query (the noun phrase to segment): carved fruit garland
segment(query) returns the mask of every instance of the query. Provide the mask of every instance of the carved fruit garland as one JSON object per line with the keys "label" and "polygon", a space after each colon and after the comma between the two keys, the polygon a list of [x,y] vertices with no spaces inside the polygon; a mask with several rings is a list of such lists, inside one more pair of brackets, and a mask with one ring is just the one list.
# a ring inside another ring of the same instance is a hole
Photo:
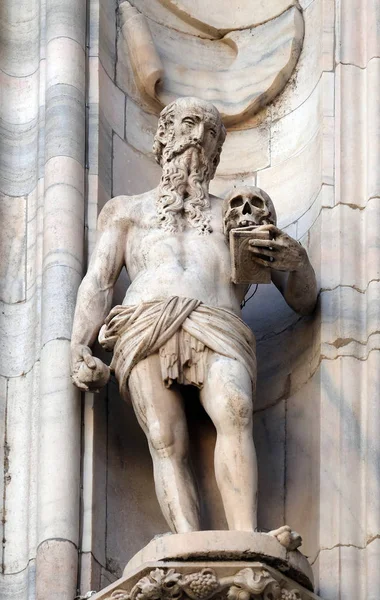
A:
{"label": "carved fruit garland", "polygon": [[188,599],[195,600],[208,600],[212,598],[216,600],[302,600],[300,593],[296,590],[289,591],[281,588],[279,584],[266,569],[260,567],[244,568],[234,575],[218,579],[214,570],[209,567],[190,574],[181,574],[172,569],[155,569],[136,583],[130,592],[120,589],[114,591],[106,600],[184,600]]}

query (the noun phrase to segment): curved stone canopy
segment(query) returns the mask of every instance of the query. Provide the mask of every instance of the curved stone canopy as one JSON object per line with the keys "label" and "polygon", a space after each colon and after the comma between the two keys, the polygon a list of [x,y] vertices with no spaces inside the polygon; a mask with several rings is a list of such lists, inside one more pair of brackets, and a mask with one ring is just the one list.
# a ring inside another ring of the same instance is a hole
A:
{"label": "curved stone canopy", "polygon": [[221,31],[228,31],[256,26],[270,20],[279,15],[296,2],[289,0],[230,0],[226,3],[221,3],[220,0],[210,0],[206,3],[202,0],[160,0],[160,2],[166,6],[173,12],[181,16],[183,20],[193,24],[195,23],[201,28],[212,28]]}
{"label": "curved stone canopy", "polygon": [[[157,113],[166,105],[179,97],[194,96],[210,101],[217,107],[226,125],[232,126],[256,113],[273,100],[282,90],[293,72],[301,51],[304,33],[304,22],[302,12],[293,5],[277,16],[257,26],[239,29],[232,17],[226,34],[215,39],[208,39],[164,25],[157,20],[139,11],[128,2],[120,4],[120,17],[121,31],[118,54],[121,64],[117,74],[117,85],[146,110]],[[248,1],[240,3],[247,9],[252,3]],[[281,3],[276,2],[278,9]]]}
{"label": "curved stone canopy", "polygon": [[231,0],[227,3],[222,3],[218,0],[210,0],[206,3],[201,0],[131,0],[131,4],[137,8],[141,13],[159,23],[166,25],[182,32],[193,33],[202,37],[218,38],[224,33],[234,30],[251,28],[264,23],[280,15],[291,6],[297,6],[297,2],[293,0]]}

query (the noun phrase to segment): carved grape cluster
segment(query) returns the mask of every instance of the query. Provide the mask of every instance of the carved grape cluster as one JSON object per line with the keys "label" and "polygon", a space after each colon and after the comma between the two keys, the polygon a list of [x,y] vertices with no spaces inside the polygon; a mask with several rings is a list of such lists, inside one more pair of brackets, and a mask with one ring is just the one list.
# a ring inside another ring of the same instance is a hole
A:
{"label": "carved grape cluster", "polygon": [[119,589],[113,592],[109,600],[129,600],[130,596],[127,591]]}
{"label": "carved grape cluster", "polygon": [[290,591],[288,590],[282,589],[281,596],[281,600],[302,600],[302,598],[298,590],[294,590]]}
{"label": "carved grape cluster", "polygon": [[263,600],[306,600],[306,596],[296,589],[287,590],[275,579],[267,569],[252,567],[247,567],[230,576],[218,578],[216,572],[210,568],[206,568],[194,573],[182,574],[174,569],[154,569],[136,583],[130,592],[119,588],[115,590],[106,600],[238,600],[255,600],[259,598]]}
{"label": "carved grape cluster", "polygon": [[194,573],[186,576],[183,580],[182,585],[189,595],[196,599],[203,600],[213,594],[219,586],[217,579],[214,573],[211,569],[204,569],[199,573]]}

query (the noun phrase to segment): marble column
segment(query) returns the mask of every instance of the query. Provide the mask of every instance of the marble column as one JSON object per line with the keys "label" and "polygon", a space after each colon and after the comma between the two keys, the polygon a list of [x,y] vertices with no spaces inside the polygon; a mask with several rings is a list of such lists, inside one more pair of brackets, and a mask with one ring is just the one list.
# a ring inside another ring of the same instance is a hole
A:
{"label": "marble column", "polygon": [[40,38],[41,6],[39,0],[26,0],[15,3],[10,0],[4,0],[0,6],[0,219],[1,226],[0,243],[0,443],[0,521],[2,549],[1,556],[0,597],[20,599],[32,597],[35,587],[35,575],[38,465],[37,454],[39,399],[39,339],[41,228],[41,150],[38,143],[41,111],[40,82],[42,67]]}
{"label": "marble column", "polygon": [[1,216],[0,267],[1,332],[0,363],[0,421],[2,478],[0,483],[1,503],[2,552],[0,586],[0,598],[59,598],[72,600],[77,591],[80,503],[80,449],[81,397],[71,385],[69,371],[69,344],[76,291],[82,276],[84,239],[86,20],[86,3],[73,0],[63,3],[56,0],[24,0],[16,3],[6,0],[0,6],[1,37],[0,72],[1,83],[0,106],[0,212]]}
{"label": "marble column", "polygon": [[81,406],[80,395],[73,387],[70,380],[70,357],[69,348],[76,291],[82,277],[83,261],[85,151],[85,112],[86,2],[46,0],[46,69],[44,231],[42,283],[41,366],[39,439],[38,533],[37,572],[37,596],[39,600],[47,599],[56,594],[63,599],[71,600],[76,595],[79,533],[80,497],[80,422]]}

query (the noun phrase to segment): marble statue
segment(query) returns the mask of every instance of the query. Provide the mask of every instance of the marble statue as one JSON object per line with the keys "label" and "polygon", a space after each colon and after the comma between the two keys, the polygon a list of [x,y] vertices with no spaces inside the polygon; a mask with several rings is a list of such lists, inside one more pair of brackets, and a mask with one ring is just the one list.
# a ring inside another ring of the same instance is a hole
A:
{"label": "marble statue", "polygon": [[[247,284],[238,272],[236,282],[232,281],[231,248],[236,247],[235,257],[243,256],[248,268],[250,263],[274,282],[291,308],[303,315],[311,314],[317,297],[315,275],[304,247],[277,227],[275,210],[269,196],[257,188],[235,188],[224,200],[209,194],[209,183],[215,174],[226,133],[219,112],[211,103],[194,98],[180,98],[161,111],[153,151],[162,169],[161,181],[156,189],[136,196],[118,196],[107,202],[99,217],[99,238],[86,275],[79,289],[72,338],[72,380],[82,390],[97,390],[108,382],[111,369],[91,354],[91,347],[99,334],[100,344],[113,352],[111,368],[115,373],[123,396],[130,396],[139,423],[146,434],[153,462],[156,491],[161,509],[172,532],[183,533],[200,530],[198,497],[188,457],[189,441],[181,390],[186,384],[198,387],[200,401],[216,427],[215,473],[230,530],[254,531],[257,525],[257,468],[252,432],[252,409],[255,392],[256,369],[255,340],[251,331],[241,318],[241,304],[247,291]],[[131,279],[122,305],[111,308],[113,288],[123,266]],[[288,547],[296,546],[290,528],[285,526],[273,533]]]}

